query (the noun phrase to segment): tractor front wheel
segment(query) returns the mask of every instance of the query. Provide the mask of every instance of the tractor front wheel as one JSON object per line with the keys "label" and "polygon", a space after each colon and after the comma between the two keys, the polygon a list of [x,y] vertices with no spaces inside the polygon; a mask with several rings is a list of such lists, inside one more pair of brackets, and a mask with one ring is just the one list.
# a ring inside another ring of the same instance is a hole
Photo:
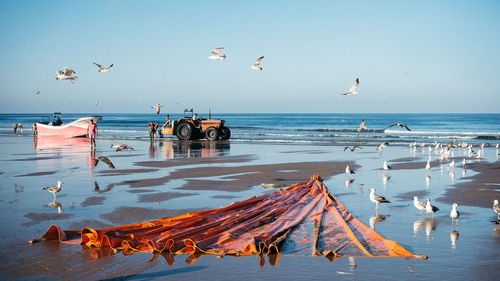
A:
{"label": "tractor front wheel", "polygon": [[230,138],[231,134],[230,130],[229,128],[224,126],[220,130],[220,134],[219,136],[222,140],[226,140]]}
{"label": "tractor front wheel", "polygon": [[176,136],[177,134],[178,139],[183,140],[188,140],[191,138],[193,131],[193,129],[191,125],[187,123],[181,123],[183,124],[179,124],[176,131]]}
{"label": "tractor front wheel", "polygon": [[205,135],[207,139],[207,140],[212,141],[216,140],[218,137],[218,132],[216,128],[212,127],[211,127],[206,130]]}

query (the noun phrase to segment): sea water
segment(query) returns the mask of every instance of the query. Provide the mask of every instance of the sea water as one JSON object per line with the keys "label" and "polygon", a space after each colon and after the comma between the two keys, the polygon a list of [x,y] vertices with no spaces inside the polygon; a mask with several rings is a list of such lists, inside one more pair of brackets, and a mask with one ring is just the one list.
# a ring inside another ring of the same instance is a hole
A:
{"label": "sea water", "polygon": [[[225,120],[225,124],[231,131],[231,139],[241,141],[336,143],[346,144],[353,143],[363,143],[374,144],[386,141],[396,144],[444,142],[454,140],[458,142],[500,144],[500,114],[362,114],[302,113],[298,114],[282,113],[263,113],[253,114],[231,113],[219,114],[213,113],[210,118]],[[147,122],[158,122],[161,126],[165,121],[166,114],[137,114],[123,113],[81,114],[63,113],[62,118],[63,122],[67,123],[82,117],[92,115],[99,115],[104,118],[98,122],[99,135],[103,137],[130,138],[148,138]],[[50,114],[0,114],[0,134],[12,134],[12,124],[20,123],[25,127],[24,134],[31,134],[31,125],[44,117],[50,117]],[[387,127],[396,122],[404,123],[411,131],[397,126]],[[174,120],[183,117],[183,114],[171,113],[169,119]],[[361,120],[365,120],[366,130],[358,131]],[[208,114],[199,113],[200,118],[209,118]]]}

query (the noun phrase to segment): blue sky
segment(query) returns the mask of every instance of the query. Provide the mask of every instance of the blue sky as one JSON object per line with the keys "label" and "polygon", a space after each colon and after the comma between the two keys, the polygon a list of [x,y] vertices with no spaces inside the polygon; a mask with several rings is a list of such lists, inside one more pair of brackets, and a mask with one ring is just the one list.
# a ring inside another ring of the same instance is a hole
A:
{"label": "blue sky", "polygon": [[[67,1],[1,1],[0,6],[0,77],[1,113],[41,113],[54,111],[92,113],[99,112],[153,112],[150,106],[159,102],[167,112],[182,112],[184,107],[194,107],[198,112],[244,113],[273,112],[377,113],[394,112],[500,112],[500,85],[500,1]],[[68,81],[54,80],[55,71],[66,66],[75,69],[78,79],[74,85]],[[207,58],[214,47],[225,47],[226,61],[214,61]],[[360,80],[357,96],[346,97],[339,95],[347,90],[358,76]],[[115,64],[109,73],[99,73],[93,61],[104,65]],[[263,54],[262,72],[249,68]]]}

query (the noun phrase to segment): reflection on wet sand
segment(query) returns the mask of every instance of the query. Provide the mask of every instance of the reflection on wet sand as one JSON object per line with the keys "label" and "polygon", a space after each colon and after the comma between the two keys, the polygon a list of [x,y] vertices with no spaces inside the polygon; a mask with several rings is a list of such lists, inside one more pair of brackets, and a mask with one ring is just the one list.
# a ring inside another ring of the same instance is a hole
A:
{"label": "reflection on wet sand", "polygon": [[[176,157],[194,158],[203,157],[216,157],[224,155],[228,153],[230,148],[230,144],[228,141],[224,141],[186,140],[181,140],[177,141],[173,140],[163,140],[159,142],[160,151],[163,152],[163,157],[166,159],[172,159]],[[155,143],[150,146],[150,158],[155,158],[157,155],[157,148]]]}
{"label": "reflection on wet sand", "polygon": [[450,233],[451,246],[453,250],[456,249],[456,241],[457,241],[459,236],[459,232],[456,230],[452,230]]}
{"label": "reflection on wet sand", "polygon": [[375,230],[375,225],[378,223],[385,221],[388,216],[391,216],[389,215],[385,215],[376,213],[375,215],[370,217],[369,221],[370,227],[373,230]]}
{"label": "reflection on wet sand", "polygon": [[107,185],[105,189],[101,189],[98,183],[96,182],[98,181],[94,181],[94,190],[93,190],[94,192],[103,193],[110,191],[113,187],[113,185],[111,184]]}
{"label": "reflection on wet sand", "polygon": [[414,232],[414,236],[424,227],[425,227],[426,237],[427,241],[428,239],[429,241],[431,232],[435,230],[437,225],[437,221],[433,218],[426,217],[418,220],[414,222],[413,227]]}
{"label": "reflection on wet sand", "polygon": [[53,201],[51,203],[45,204],[44,203],[43,207],[48,208],[53,208],[58,210],[56,211],[60,214],[63,213],[62,207],[62,203],[61,205],[60,203],[56,201],[56,197],[54,197]]}

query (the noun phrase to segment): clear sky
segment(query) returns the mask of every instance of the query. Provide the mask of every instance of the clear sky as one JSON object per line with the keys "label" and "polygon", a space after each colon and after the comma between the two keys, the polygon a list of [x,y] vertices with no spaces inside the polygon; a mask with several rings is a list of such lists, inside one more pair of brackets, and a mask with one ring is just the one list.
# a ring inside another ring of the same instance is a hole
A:
{"label": "clear sky", "polygon": [[[93,112],[125,112],[138,113],[153,112],[151,105],[161,103],[167,112],[182,112],[184,107],[193,107],[199,112],[242,113],[275,112],[373,113],[398,112],[485,112],[500,113],[500,1],[180,1],[0,1],[0,113]],[[79,78],[74,85],[67,81],[55,81],[55,71],[66,66],[73,68]],[[209,60],[210,51],[216,47],[223,47],[228,59],[224,62]],[[349,89],[358,76],[360,80],[357,96],[345,97],[340,95]],[[93,62],[114,66],[109,73],[99,73]],[[263,54],[262,72],[249,68]]]}

